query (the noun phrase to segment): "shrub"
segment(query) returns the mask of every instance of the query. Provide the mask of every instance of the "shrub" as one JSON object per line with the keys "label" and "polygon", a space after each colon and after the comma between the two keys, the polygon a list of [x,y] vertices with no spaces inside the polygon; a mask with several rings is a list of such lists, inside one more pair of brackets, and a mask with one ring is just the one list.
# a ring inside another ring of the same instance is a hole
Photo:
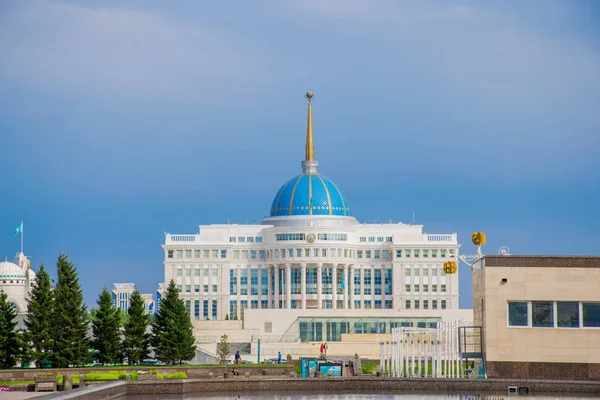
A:
{"label": "shrub", "polygon": [[183,379],[187,378],[187,374],[185,372],[181,371],[178,372],[167,374],[167,378],[170,379]]}

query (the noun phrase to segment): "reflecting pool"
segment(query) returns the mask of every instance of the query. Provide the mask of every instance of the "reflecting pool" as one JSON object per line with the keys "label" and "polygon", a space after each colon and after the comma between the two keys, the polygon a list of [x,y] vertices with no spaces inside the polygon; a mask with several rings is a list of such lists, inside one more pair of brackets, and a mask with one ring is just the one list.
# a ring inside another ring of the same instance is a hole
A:
{"label": "reflecting pool", "polygon": [[[162,394],[159,399],[184,400],[300,400],[527,400],[557,400],[600,399],[600,395],[594,396],[577,394],[569,395],[554,394],[526,395],[508,395],[504,393],[458,394],[412,392],[408,394],[404,393],[400,394],[391,392],[347,392],[338,391],[327,393],[320,393],[304,392],[296,393],[288,392],[284,393],[270,392],[238,392],[204,393],[168,396]],[[124,400],[158,399],[160,397],[138,395],[118,398]]]}

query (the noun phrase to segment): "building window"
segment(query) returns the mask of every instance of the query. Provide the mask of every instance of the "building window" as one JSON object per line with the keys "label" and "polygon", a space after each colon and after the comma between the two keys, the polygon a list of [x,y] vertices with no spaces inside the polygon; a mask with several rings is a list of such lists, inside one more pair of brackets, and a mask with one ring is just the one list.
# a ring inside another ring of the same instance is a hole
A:
{"label": "building window", "polygon": [[363,252],[362,250],[358,250],[357,253],[357,257],[358,259],[362,259],[363,257]]}
{"label": "building window", "polygon": [[427,258],[428,256],[428,250],[424,250],[422,251],[423,255],[423,258]]}
{"label": "building window", "polygon": [[370,242],[375,242],[375,237],[369,237],[368,240]]}
{"label": "building window", "polygon": [[547,301],[543,302],[534,301],[532,304],[532,327],[554,327],[553,302],[549,302]]}
{"label": "building window", "polygon": [[212,275],[213,277],[217,277],[218,275],[218,270],[215,268],[213,268],[212,271]]}
{"label": "building window", "polygon": [[392,269],[385,269],[385,275],[384,279],[385,287],[385,295],[392,295],[393,293],[393,289],[392,282],[393,278],[392,273]]}
{"label": "building window", "polygon": [[204,300],[203,303],[203,315],[204,319],[208,319],[209,316],[208,311],[209,306],[208,305],[208,300]]}
{"label": "building window", "polygon": [[438,307],[438,305],[437,300],[432,300],[432,309],[437,309]]}
{"label": "building window", "polygon": [[231,242],[236,242],[237,240],[237,238],[235,237],[230,237],[229,240]]}
{"label": "building window", "polygon": [[183,255],[183,251],[181,250],[177,250],[176,253],[176,258],[182,258]]}
{"label": "building window", "polygon": [[263,238],[259,236],[255,238],[255,241],[258,243],[262,243],[263,239]]}
{"label": "building window", "polygon": [[218,285],[214,284],[212,286],[212,291],[213,293],[217,293],[217,286]]}
{"label": "building window", "polygon": [[261,300],[261,309],[267,309],[268,307],[268,300]]}
{"label": "building window", "polygon": [[204,276],[209,276],[209,272],[208,268],[204,268],[203,273]]}
{"label": "building window", "polygon": [[173,252],[174,254],[173,250],[168,250],[167,253],[167,258],[173,258]]}
{"label": "building window", "polygon": [[212,303],[212,317],[213,319],[217,319],[217,303],[218,302],[214,301]]}
{"label": "building window", "polygon": [[176,274],[177,277],[181,277],[182,275],[182,271],[181,269],[177,269]]}
{"label": "building window", "polygon": [[446,286],[447,285],[443,284],[441,286],[441,292],[444,293],[446,292]]}
{"label": "building window", "polygon": [[393,308],[393,304],[392,300],[385,300],[385,309],[391,309]]}
{"label": "building window", "polygon": [[402,250],[396,250],[396,256],[397,258],[401,258],[402,256]]}
{"label": "building window", "polygon": [[200,269],[198,268],[197,267],[194,271],[194,276],[195,276],[199,277],[200,275]]}
{"label": "building window", "polygon": [[414,286],[414,292],[419,292],[419,285],[417,284],[415,285]]}
{"label": "building window", "polygon": [[405,303],[405,308],[407,309],[411,309],[411,302],[410,300],[406,300]]}
{"label": "building window", "polygon": [[427,309],[429,308],[429,304],[428,300],[423,300],[423,309]]}
{"label": "building window", "polygon": [[582,303],[583,323],[583,327],[600,327],[600,302],[594,302],[596,303],[588,302]]}
{"label": "building window", "polygon": [[200,285],[196,284],[195,286],[194,284],[194,291],[195,293],[199,293],[200,291]]}
{"label": "building window", "polygon": [[203,250],[203,258],[207,259],[208,257],[209,259],[209,250]]}
{"label": "building window", "polygon": [[230,319],[235,320],[239,319],[238,318],[237,311],[237,301],[235,300],[231,300],[230,303]]}
{"label": "building window", "polygon": [[446,309],[446,300],[441,300],[441,309]]}
{"label": "building window", "polygon": [[360,237],[360,242],[366,242],[366,237]]}
{"label": "building window", "polygon": [[408,250],[405,250],[405,257],[410,257],[410,250],[406,249]]}
{"label": "building window", "polygon": [[191,302],[190,300],[186,300],[185,302],[186,312],[189,316],[191,312]]}
{"label": "building window", "polygon": [[414,276],[417,276],[418,278],[419,274],[419,270],[418,268],[414,268]]}
{"label": "building window", "polygon": [[391,237],[386,237],[386,242],[392,242],[393,241],[393,237],[389,236]]}
{"label": "building window", "polygon": [[251,253],[251,259],[256,259],[257,257],[257,252],[256,250],[252,250]]}
{"label": "building window", "polygon": [[446,250],[440,250],[440,253],[442,254],[440,254],[442,258],[445,258],[446,256]]}
{"label": "building window", "polygon": [[418,300],[414,300],[414,307],[415,309],[419,309],[420,307],[420,301]]}
{"label": "building window", "polygon": [[265,259],[265,252],[264,250],[260,250],[259,253],[259,258],[261,259]]}
{"label": "building window", "polygon": [[421,271],[423,271],[422,274],[422,276],[428,276],[428,273],[429,269],[427,268],[425,268]]}
{"label": "building window", "polygon": [[203,293],[208,293],[209,289],[209,285],[203,285]]}
{"label": "building window", "polygon": [[371,300],[365,300],[364,303],[364,309],[370,309],[373,307],[371,307],[372,305]]}
{"label": "building window", "polygon": [[245,242],[245,237],[238,237],[238,242]]}
{"label": "building window", "polygon": [[508,302],[508,326],[528,326],[528,317],[527,302]]}
{"label": "building window", "polygon": [[405,287],[405,292],[410,292],[411,290],[411,286],[410,284],[406,284]]}
{"label": "building window", "polygon": [[254,242],[254,237],[247,237],[247,242],[252,243]]}
{"label": "building window", "polygon": [[227,257],[227,250],[221,250],[221,258],[224,259]]}
{"label": "building window", "polygon": [[383,258],[387,260],[388,258],[389,260],[389,250],[383,250]]}
{"label": "building window", "polygon": [[186,250],[185,253],[186,258],[188,258],[188,259],[192,257],[192,250]]}
{"label": "building window", "polygon": [[356,309],[360,309],[360,300],[354,300],[354,308]]}
{"label": "building window", "polygon": [[189,276],[187,277],[191,276],[191,269],[187,268],[189,269],[186,269],[186,276]]}
{"label": "building window", "polygon": [[436,268],[432,268],[431,271],[431,276],[437,276],[437,270]]}
{"label": "building window", "polygon": [[380,250],[375,250],[374,253],[374,257],[375,259],[379,259],[380,257]]}
{"label": "building window", "polygon": [[437,256],[437,250],[433,249],[431,251],[431,256],[434,258],[438,257]]}
{"label": "building window", "polygon": [[380,300],[375,300],[374,303],[374,308],[377,309],[381,309],[382,307],[382,301]]}
{"label": "building window", "polygon": [[195,300],[194,303],[194,314],[195,320],[199,320],[200,318],[200,302],[199,300]]}
{"label": "building window", "polygon": [[212,258],[214,259],[218,258],[218,250],[212,250]]}
{"label": "building window", "polygon": [[365,258],[370,259],[371,257],[371,252],[370,250],[366,250],[365,253]]}
{"label": "building window", "polygon": [[411,270],[410,268],[406,268],[405,271],[405,276],[411,276]]}
{"label": "building window", "polygon": [[361,288],[360,281],[361,281],[360,270],[356,270],[355,272],[354,281],[354,294],[356,295],[360,295],[360,290],[361,292],[360,286]]}
{"label": "building window", "polygon": [[381,271],[380,269],[376,269],[375,271],[374,269],[374,294],[377,295],[381,295],[382,293],[381,282],[382,284],[382,276]]}
{"label": "building window", "polygon": [[557,302],[557,326],[560,327],[575,328],[579,327],[579,302]]}
{"label": "building window", "polygon": [[419,258],[420,254],[420,250],[414,250],[413,253],[413,257],[415,258]]}
{"label": "building window", "polygon": [[428,292],[428,287],[429,289],[428,285],[423,285],[423,292],[426,293]]}
{"label": "building window", "polygon": [[432,288],[432,292],[435,293],[437,292],[437,285],[432,285],[431,288]]}

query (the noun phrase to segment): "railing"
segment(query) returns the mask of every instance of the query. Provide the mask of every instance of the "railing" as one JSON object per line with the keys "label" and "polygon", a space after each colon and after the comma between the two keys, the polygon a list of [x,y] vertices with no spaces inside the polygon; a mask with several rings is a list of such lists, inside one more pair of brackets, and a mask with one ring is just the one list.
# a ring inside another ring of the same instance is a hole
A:
{"label": "railing", "polygon": [[419,243],[424,242],[434,242],[451,243],[457,241],[457,234],[425,234],[423,235],[404,235],[398,238],[400,239],[394,242],[396,243],[409,242],[415,242]]}
{"label": "railing", "polygon": [[252,335],[251,338],[252,342],[256,342],[258,338],[261,339],[261,342],[266,343],[277,343],[275,342],[292,343],[297,342],[299,338],[298,335],[293,334],[275,335],[270,335]]}
{"label": "railing", "polygon": [[194,235],[174,234],[176,235],[167,234],[166,237],[166,244],[175,243],[190,242],[194,242],[198,241],[199,237],[199,235]]}

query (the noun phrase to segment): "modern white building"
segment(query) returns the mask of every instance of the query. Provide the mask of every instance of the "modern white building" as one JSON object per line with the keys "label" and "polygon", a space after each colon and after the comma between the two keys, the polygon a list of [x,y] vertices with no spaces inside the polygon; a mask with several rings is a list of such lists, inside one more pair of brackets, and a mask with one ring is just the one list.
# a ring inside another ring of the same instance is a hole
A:
{"label": "modern white building", "polygon": [[27,300],[30,292],[35,281],[36,274],[30,267],[30,260],[20,251],[15,257],[15,263],[6,260],[0,263],[0,291],[4,291],[8,297],[8,301],[12,303],[16,308],[18,314],[27,314]]}
{"label": "modern white building", "polygon": [[[287,335],[302,342],[319,341],[339,341],[344,333],[389,333],[392,327],[433,324],[444,318],[457,318],[459,299],[458,274],[446,275],[443,269],[444,261],[457,260],[460,247],[456,233],[429,234],[423,233],[423,226],[400,223],[361,224],[352,214],[351,204],[337,185],[318,172],[319,163],[314,159],[311,100],[313,95],[309,92],[306,156],[301,165],[301,173],[288,180],[276,191],[270,207],[270,215],[259,224],[230,224],[200,225],[198,234],[167,234],[163,245],[165,282],[175,281],[192,319],[205,336],[208,325],[201,320],[244,320],[244,329],[251,328],[254,335]],[[471,309],[462,313],[471,321]],[[226,324],[221,323],[218,329],[223,330]]]}
{"label": "modern white building", "polygon": [[[114,307],[121,309],[127,312],[129,307],[132,293],[135,291],[135,283],[114,283],[113,286],[112,295]],[[155,310],[154,301],[152,294],[140,294],[144,300],[144,308],[146,314],[154,314]]]}

